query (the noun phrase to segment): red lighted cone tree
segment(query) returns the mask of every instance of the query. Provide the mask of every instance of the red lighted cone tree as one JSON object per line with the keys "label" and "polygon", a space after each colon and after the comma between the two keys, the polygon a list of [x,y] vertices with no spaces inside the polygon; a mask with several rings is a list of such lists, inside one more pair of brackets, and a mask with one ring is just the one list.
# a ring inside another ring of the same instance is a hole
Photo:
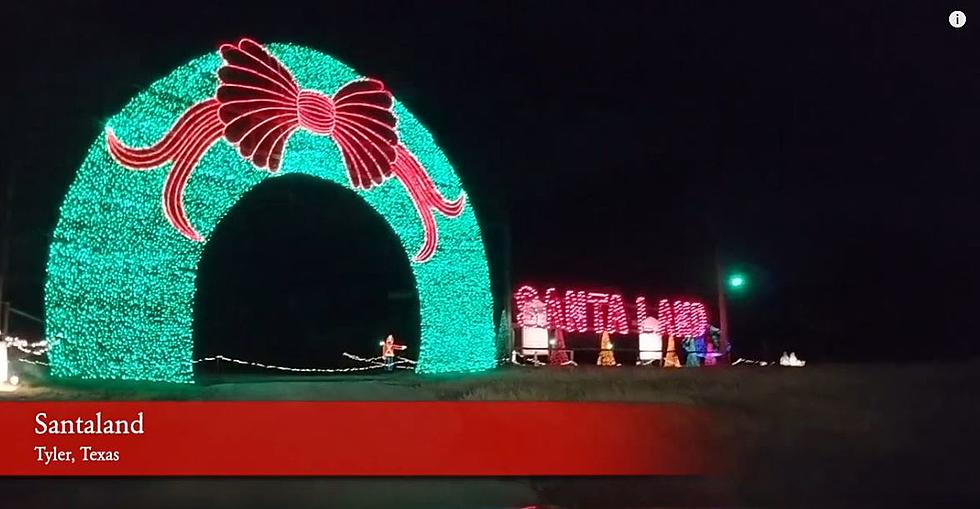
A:
{"label": "red lighted cone tree", "polygon": [[597,365],[602,366],[615,366],[617,365],[612,348],[613,346],[608,332],[603,332],[601,337],[600,352],[597,362]]}
{"label": "red lighted cone tree", "polygon": [[568,354],[565,349],[564,330],[558,327],[555,331],[555,338],[549,358],[549,365],[563,365],[569,362]]}

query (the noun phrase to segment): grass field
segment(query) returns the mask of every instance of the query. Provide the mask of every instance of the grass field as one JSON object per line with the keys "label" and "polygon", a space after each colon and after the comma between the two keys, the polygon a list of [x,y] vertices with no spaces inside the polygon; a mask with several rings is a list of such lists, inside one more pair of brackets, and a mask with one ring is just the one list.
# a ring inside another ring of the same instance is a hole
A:
{"label": "grass field", "polygon": [[[384,376],[281,377],[242,374],[202,378],[197,385],[181,385],[80,383],[52,385],[31,383],[41,375],[28,373],[24,389],[0,398],[79,400],[103,399],[192,400],[529,400],[672,402],[708,408],[719,417],[710,432],[724,440],[738,467],[732,478],[709,480],[536,480],[523,486],[547,501],[569,507],[589,501],[588,507],[649,507],[667,504],[717,504],[724,503],[832,506],[849,505],[960,505],[980,500],[980,476],[974,462],[980,450],[977,423],[980,416],[980,362],[919,365],[829,365],[802,368],[754,367],[663,370],[644,368],[505,369],[468,378],[424,377],[405,372]],[[509,480],[501,489],[524,493]],[[478,500],[490,500],[484,492]]]}

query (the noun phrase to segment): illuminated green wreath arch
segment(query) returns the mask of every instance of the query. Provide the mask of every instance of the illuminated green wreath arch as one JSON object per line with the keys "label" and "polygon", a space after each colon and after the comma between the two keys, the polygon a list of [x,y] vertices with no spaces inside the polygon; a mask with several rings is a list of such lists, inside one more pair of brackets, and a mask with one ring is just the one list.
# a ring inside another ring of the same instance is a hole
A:
{"label": "illuminated green wreath arch", "polygon": [[[109,152],[105,138],[100,136],[90,149],[63,204],[50,249],[45,292],[46,335],[52,342],[50,360],[54,376],[69,377],[192,382],[193,331],[192,327],[196,271],[206,242],[193,242],[174,229],[161,211],[161,194],[168,171],[134,171],[120,165]],[[481,232],[472,208],[468,203],[456,217],[435,216],[439,245],[429,260],[411,262],[420,302],[421,336],[418,371],[426,373],[473,372],[496,366],[489,274]],[[351,189],[343,153],[330,138],[299,129],[288,140],[278,173],[263,171],[241,156],[231,144],[219,140],[203,155],[187,185],[183,198],[186,215],[206,240],[233,205],[255,186],[279,175],[297,173],[315,176]],[[189,62],[150,86],[107,122],[115,136],[132,146],[148,146],[160,140],[189,107],[215,96],[222,57],[214,52]],[[397,100],[393,105],[399,142],[412,153],[444,196],[466,196],[451,164],[422,124]],[[287,43],[266,46],[304,88],[329,93],[362,78],[351,68],[320,52]],[[409,257],[417,252],[425,237],[419,214],[405,189],[397,185],[380,185],[369,190],[352,190],[388,221]]]}

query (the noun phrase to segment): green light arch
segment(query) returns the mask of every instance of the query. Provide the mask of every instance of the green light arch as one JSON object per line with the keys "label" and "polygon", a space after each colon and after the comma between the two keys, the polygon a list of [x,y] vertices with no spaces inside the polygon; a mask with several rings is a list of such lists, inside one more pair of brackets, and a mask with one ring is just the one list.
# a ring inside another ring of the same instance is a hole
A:
{"label": "green light arch", "polygon": [[[133,171],[118,165],[109,154],[102,134],[91,147],[63,203],[50,248],[45,289],[46,335],[52,343],[49,356],[54,377],[192,382],[193,378],[193,308],[197,268],[206,243],[188,241],[169,225],[161,211],[161,194],[167,170]],[[206,239],[235,203],[264,180],[295,173],[308,174],[345,187],[382,215],[398,236],[413,269],[420,304],[421,334],[418,371],[422,373],[480,372],[496,366],[492,297],[482,233],[470,202],[457,218],[436,217],[440,240],[435,256],[422,264],[411,260],[423,240],[422,226],[407,193],[398,185],[383,185],[368,191],[351,191],[340,152],[329,138],[299,131],[290,138],[279,174],[257,170],[224,141],[219,141],[204,155],[189,183],[183,200],[189,216]],[[107,125],[132,146],[146,146],[161,138],[188,107],[215,94],[220,57],[215,51],[183,65],[133,98]],[[303,87],[331,93],[361,75],[324,53],[296,45],[277,43],[265,46],[284,63]],[[394,107],[401,142],[417,157],[444,195],[454,197],[464,191],[456,172],[427,129],[396,99]]]}

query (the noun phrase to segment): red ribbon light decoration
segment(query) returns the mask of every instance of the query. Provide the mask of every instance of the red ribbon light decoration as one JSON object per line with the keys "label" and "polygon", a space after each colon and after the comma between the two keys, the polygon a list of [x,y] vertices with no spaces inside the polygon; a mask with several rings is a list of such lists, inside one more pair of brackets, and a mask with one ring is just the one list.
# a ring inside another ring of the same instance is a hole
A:
{"label": "red ribbon light decoration", "polygon": [[106,132],[109,152],[118,163],[131,170],[149,170],[173,161],[163,189],[163,210],[170,224],[187,238],[196,241],[205,240],[191,225],[184,208],[183,196],[191,174],[204,154],[222,137],[257,168],[274,173],[280,169],[287,140],[298,128],[330,137],[342,152],[352,188],[367,190],[382,184],[394,174],[406,189],[422,222],[425,239],[414,261],[424,262],[432,257],[438,245],[438,235],[433,210],[453,219],[462,213],[465,196],[450,201],[443,197],[426,171],[412,153],[398,141],[392,95],[380,81],[370,79],[356,80],[345,85],[331,97],[317,91],[301,89],[285,66],[256,42],[243,38],[237,45],[223,44],[219,50],[224,62],[217,72],[219,83],[216,95],[189,108],[162,139],[150,147],[134,149],[123,144],[110,129]]}

